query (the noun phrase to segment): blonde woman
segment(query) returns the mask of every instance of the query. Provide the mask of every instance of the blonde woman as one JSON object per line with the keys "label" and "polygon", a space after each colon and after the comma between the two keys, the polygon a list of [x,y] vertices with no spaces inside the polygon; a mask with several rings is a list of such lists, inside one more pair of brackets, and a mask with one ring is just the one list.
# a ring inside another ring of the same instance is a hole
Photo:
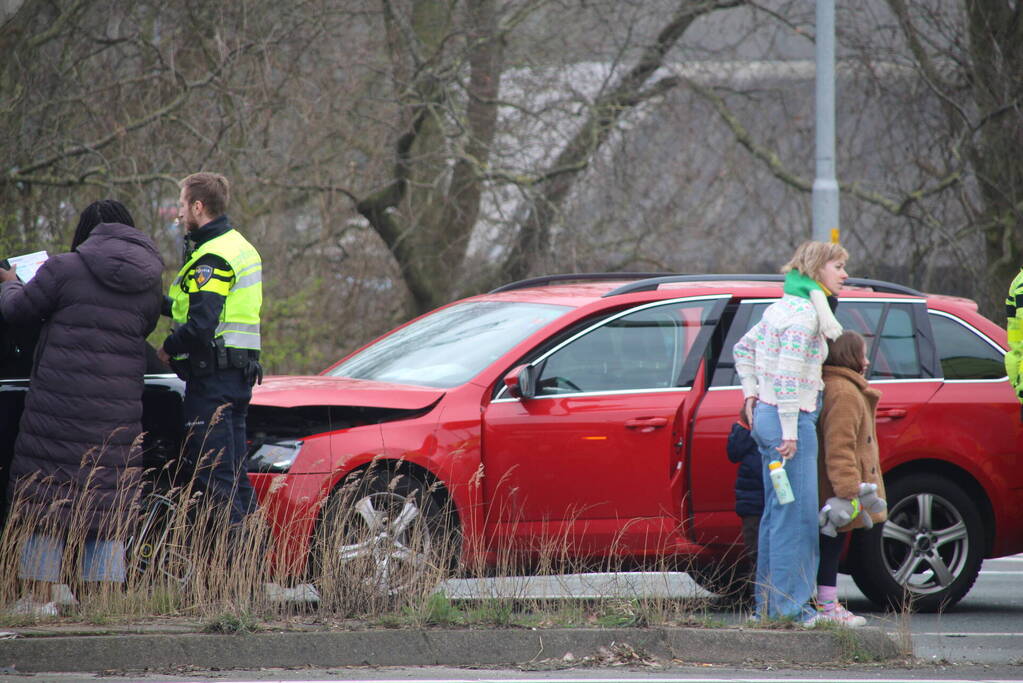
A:
{"label": "blonde woman", "polygon": [[[817,463],[818,449],[816,426],[822,387],[822,365],[827,352],[825,332],[835,334],[804,287],[793,287],[810,279],[828,298],[836,294],[848,277],[845,269],[848,252],[838,243],[808,242],[801,244],[781,272],[787,273],[785,295],[766,309],[762,318],[733,348],[736,368],[743,388],[744,406],[761,455],[766,504],[759,528],[757,572],[756,614],[759,619],[791,618],[812,626],[817,615],[813,600],[819,556],[818,495]],[[788,505],[780,504],[771,484],[768,466],[774,460],[782,460],[796,499]]]}

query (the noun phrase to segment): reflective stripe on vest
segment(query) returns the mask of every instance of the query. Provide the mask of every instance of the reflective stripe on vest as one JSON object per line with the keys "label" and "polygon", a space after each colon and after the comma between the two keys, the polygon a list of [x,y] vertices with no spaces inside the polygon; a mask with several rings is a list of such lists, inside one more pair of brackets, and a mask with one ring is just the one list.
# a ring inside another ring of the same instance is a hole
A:
{"label": "reflective stripe on vest", "polygon": [[261,259],[254,247],[236,230],[233,229],[200,245],[179,272],[170,287],[169,295],[172,300],[172,317],[176,327],[184,324],[188,320],[189,294],[182,286],[185,277],[199,258],[207,254],[213,254],[222,258],[229,264],[234,274],[214,336],[223,338],[225,346],[243,349],[260,350],[260,312],[262,297]]}

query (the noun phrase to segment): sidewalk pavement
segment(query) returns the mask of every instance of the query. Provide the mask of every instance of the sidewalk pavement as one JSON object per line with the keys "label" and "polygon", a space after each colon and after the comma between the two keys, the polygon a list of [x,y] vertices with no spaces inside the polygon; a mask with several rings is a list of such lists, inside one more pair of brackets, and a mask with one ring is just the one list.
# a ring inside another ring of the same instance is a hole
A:
{"label": "sidewalk pavement", "polygon": [[229,669],[238,668],[447,665],[502,665],[556,668],[581,663],[639,663],[655,660],[670,664],[737,664],[766,663],[811,665],[859,661],[880,661],[902,656],[893,639],[879,628],[792,630],[735,627],[703,628],[567,628],[545,629],[507,628],[425,628],[361,630],[301,629],[272,629],[240,635],[203,634],[198,623],[181,623],[157,625],[107,626],[52,624],[7,629],[0,633],[0,673],[161,671],[184,667]]}

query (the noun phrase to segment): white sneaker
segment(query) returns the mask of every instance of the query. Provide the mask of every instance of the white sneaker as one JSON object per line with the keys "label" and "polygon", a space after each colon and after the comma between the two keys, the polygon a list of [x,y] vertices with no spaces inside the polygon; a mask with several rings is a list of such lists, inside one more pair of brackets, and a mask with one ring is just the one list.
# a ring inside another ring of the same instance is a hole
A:
{"label": "white sneaker", "polygon": [[853,628],[861,627],[866,625],[866,619],[849,611],[841,603],[836,603],[835,608],[828,610],[819,608],[815,619],[815,623],[827,622]]}
{"label": "white sneaker", "polygon": [[42,618],[55,617],[59,616],[59,610],[56,602],[42,602],[26,596],[19,599],[7,610],[8,614],[22,616],[30,616],[38,618]]}

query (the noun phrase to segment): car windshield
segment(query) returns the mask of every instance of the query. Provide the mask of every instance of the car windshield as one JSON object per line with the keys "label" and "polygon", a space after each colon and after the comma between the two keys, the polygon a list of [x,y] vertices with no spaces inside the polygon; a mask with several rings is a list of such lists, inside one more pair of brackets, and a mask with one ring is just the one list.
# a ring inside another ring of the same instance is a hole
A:
{"label": "car windshield", "polygon": [[328,371],[327,375],[396,383],[448,388],[465,383],[533,332],[567,312],[571,308],[557,305],[516,302],[476,301],[447,307],[416,321],[380,340]]}

